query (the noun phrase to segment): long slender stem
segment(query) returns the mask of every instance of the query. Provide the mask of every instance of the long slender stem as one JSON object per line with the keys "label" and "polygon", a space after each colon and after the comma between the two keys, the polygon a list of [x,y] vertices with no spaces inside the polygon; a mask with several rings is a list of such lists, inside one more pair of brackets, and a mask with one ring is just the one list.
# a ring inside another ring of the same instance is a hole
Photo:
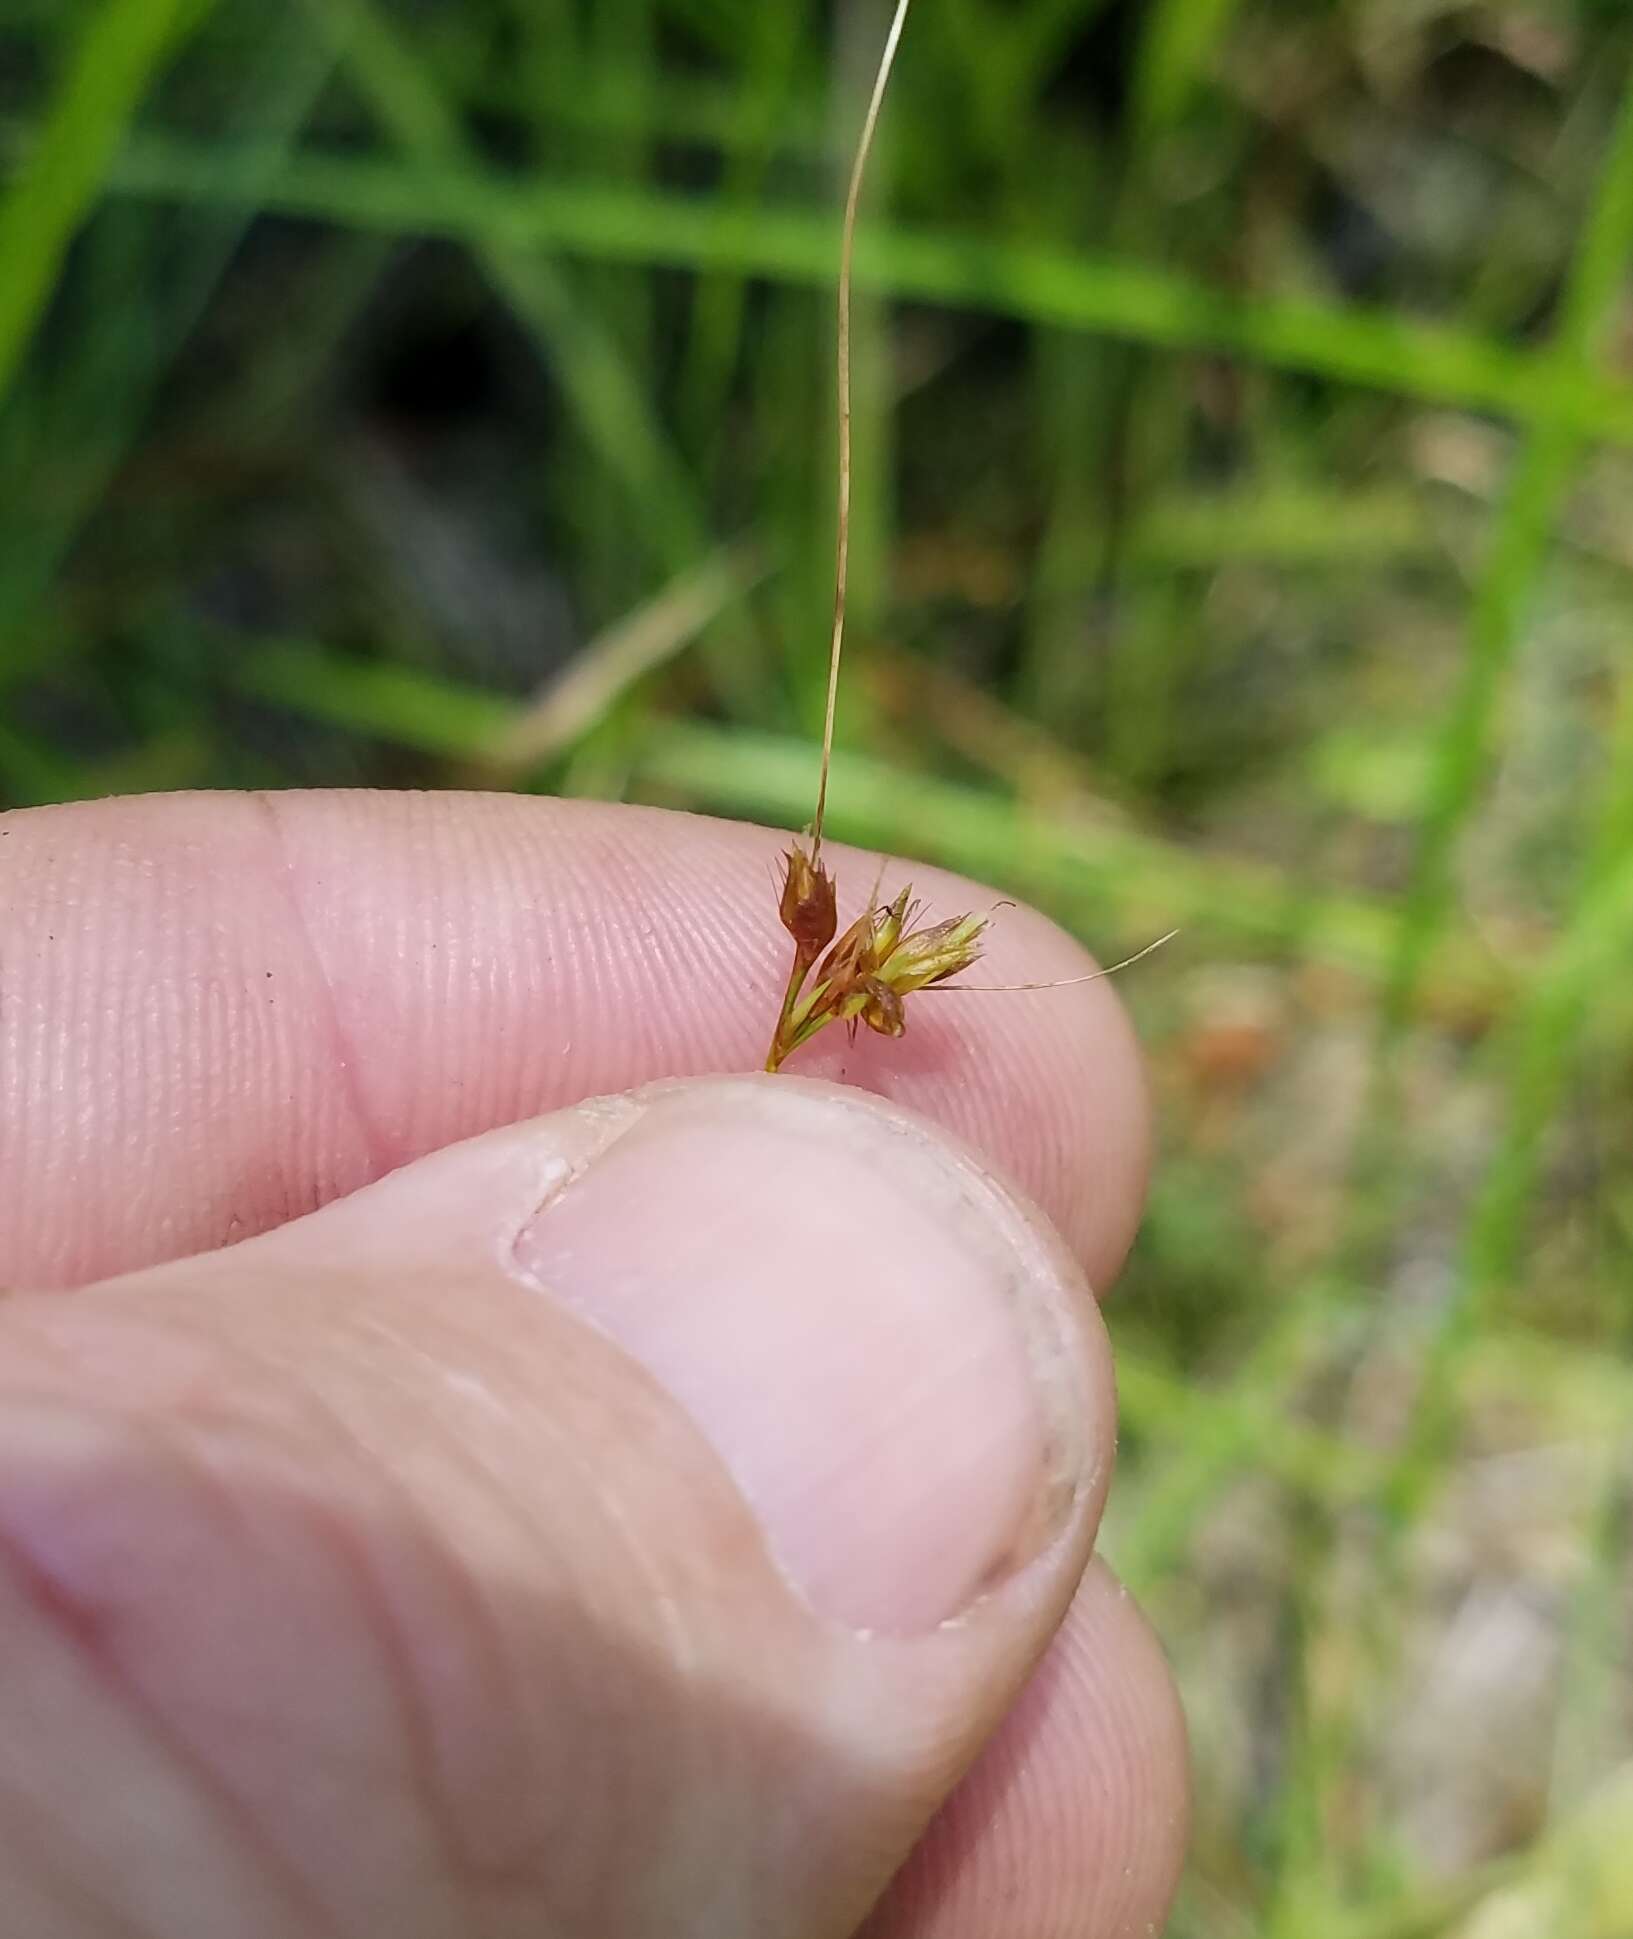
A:
{"label": "long slender stem", "polygon": [[852,167],[843,219],[837,310],[838,477],[835,597],[819,780],[812,826],[812,864],[819,864],[833,741],[845,618],[848,563],[851,468],[851,373],[850,350],[852,264],[860,194],[886,89],[911,0],[898,0],[877,73]]}

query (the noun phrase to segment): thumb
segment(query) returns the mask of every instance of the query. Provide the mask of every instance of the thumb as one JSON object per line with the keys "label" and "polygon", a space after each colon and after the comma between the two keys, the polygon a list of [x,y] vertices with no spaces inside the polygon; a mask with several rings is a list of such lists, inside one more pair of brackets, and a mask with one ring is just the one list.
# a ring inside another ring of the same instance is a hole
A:
{"label": "thumb", "polygon": [[0,1734],[0,1896],[27,1933],[297,1934],[842,1935],[854,1929],[1002,1714],[1065,1609],[1085,1565],[1109,1460],[1113,1402],[1095,1307],[1055,1239],[969,1156],[905,1114],[856,1093],[780,1077],[671,1084],[579,1107],[452,1147],[262,1239],[68,1295],[17,1295],[0,1304],[0,1713],[19,1722]]}

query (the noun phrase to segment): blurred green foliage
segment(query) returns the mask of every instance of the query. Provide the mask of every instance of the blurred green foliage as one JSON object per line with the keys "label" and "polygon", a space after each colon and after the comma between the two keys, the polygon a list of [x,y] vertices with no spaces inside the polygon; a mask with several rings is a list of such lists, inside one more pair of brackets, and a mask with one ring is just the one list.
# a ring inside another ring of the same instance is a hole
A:
{"label": "blurred green foliage", "polygon": [[[1150,1044],[1165,1143],[1147,1234],[1115,1305],[1128,1435],[1107,1547],[1164,1632],[1187,1693],[1198,1750],[1198,1834],[1179,1934],[1627,1933],[1633,1749],[1632,1368],[1633,536],[1633,19],[1617,0],[918,0],[888,110],[860,238],[852,661],[830,808],[835,835],[957,866],[1036,900],[1109,956],[1179,922],[1183,938],[1124,985]],[[192,785],[504,783],[651,800],[799,825],[812,799],[832,546],[831,312],[840,182],[887,12],[882,0],[301,0],[0,0],[0,802]]]}

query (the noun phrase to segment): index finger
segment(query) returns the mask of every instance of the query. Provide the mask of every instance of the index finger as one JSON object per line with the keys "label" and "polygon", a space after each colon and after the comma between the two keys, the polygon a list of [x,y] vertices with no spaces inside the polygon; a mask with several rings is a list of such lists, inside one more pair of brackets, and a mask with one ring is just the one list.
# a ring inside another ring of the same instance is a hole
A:
{"label": "index finger", "polygon": [[[69,1286],[222,1245],[304,1213],[438,1147],[520,1118],[660,1077],[758,1068],[788,969],[789,944],[775,917],[779,837],[767,831],[657,810],[498,795],[298,793],[153,796],[0,815],[0,1283]],[[1117,1269],[1137,1219],[1147,1157],[1144,1094],[1130,1031],[1107,984],[1059,990],[915,997],[903,1040],[825,1033],[791,1067],[891,1096],[966,1139],[1053,1216],[1099,1286]],[[1075,941],[1033,911],[1005,907],[994,923],[980,979],[1009,985],[1080,976],[1093,965]],[[936,916],[984,906],[991,894],[937,870],[892,866],[885,885],[908,878]],[[879,859],[830,846],[845,920],[874,886]]]}

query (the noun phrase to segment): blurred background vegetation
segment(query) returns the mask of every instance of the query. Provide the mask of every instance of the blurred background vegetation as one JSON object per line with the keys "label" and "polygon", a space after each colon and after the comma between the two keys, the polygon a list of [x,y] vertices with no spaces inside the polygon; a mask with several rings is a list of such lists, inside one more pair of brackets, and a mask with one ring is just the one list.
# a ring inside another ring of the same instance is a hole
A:
{"label": "blurred background vegetation", "polygon": [[[1123,984],[1151,1048],[1165,1147],[1148,1229],[1115,1305],[1127,1430],[1107,1550],[1156,1618],[1185,1686],[1197,1746],[1198,1832],[1177,1934],[1586,1935],[1633,1933],[1633,1167],[1633,667],[1633,91],[1633,15],[1614,0],[918,0],[877,154],[859,255],[854,638],[831,811],[835,835],[959,867],[1036,901],[1108,956],[1178,923],[1183,937]],[[841,181],[889,8],[878,0],[0,0],[0,800],[15,805],[130,789],[243,784],[508,785],[665,802],[796,826],[809,814],[832,564],[831,297]]]}

